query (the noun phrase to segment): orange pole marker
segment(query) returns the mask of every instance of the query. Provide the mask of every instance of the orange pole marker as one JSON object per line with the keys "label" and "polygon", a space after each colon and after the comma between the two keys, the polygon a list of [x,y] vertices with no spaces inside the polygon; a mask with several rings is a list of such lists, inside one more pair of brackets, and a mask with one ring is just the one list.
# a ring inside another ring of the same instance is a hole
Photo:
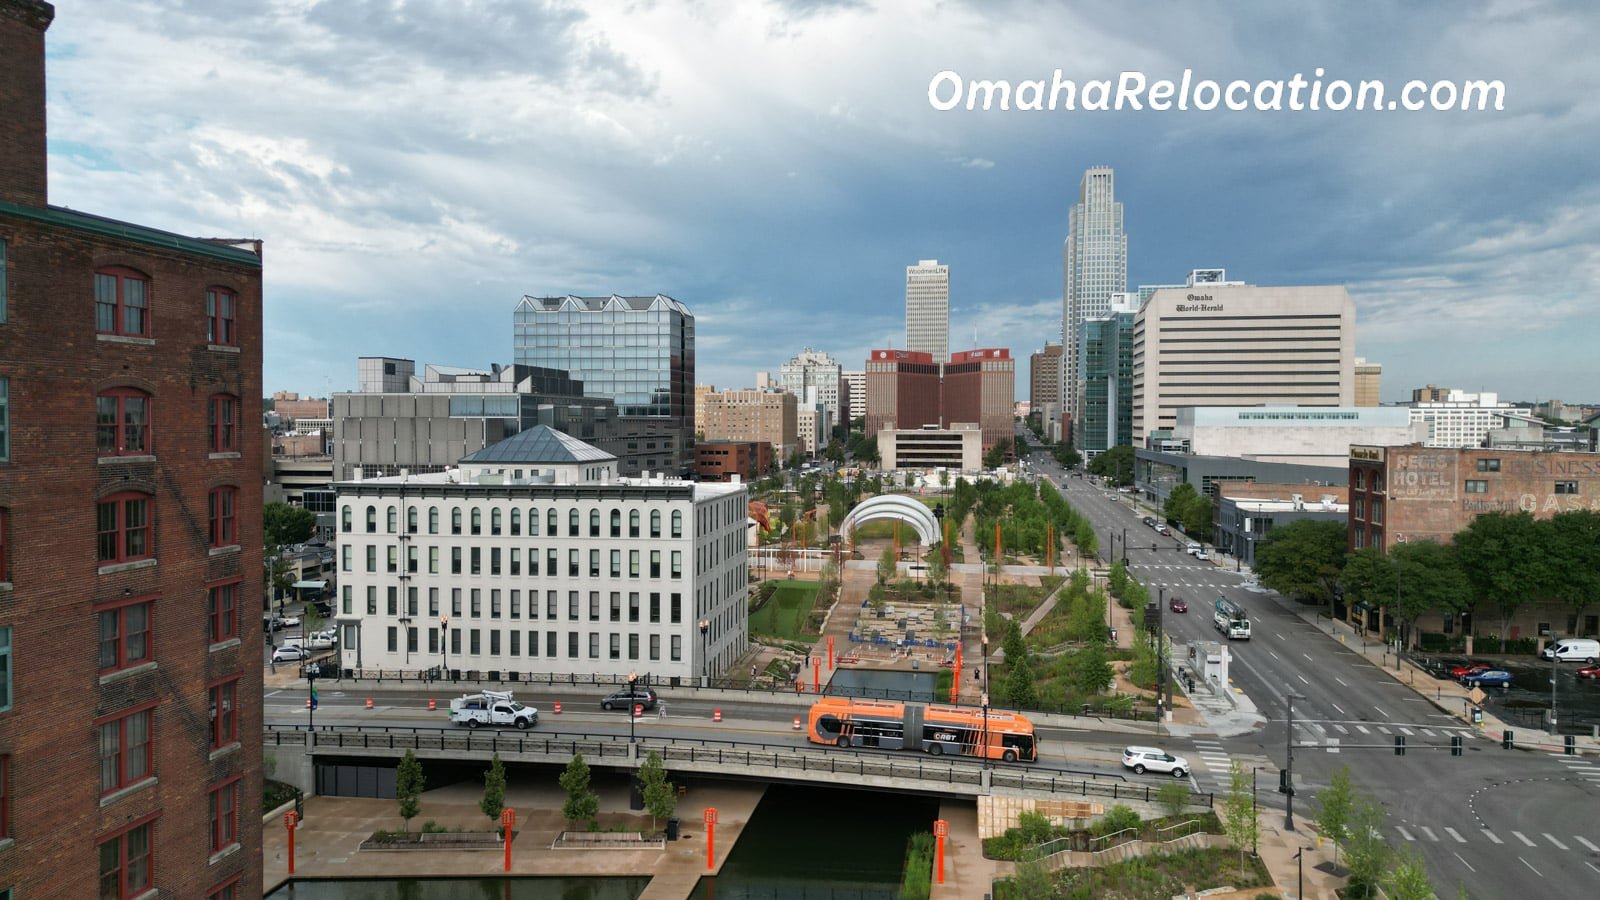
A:
{"label": "orange pole marker", "polygon": [[288,852],[287,856],[288,872],[291,876],[295,874],[295,834],[298,818],[297,814],[293,811],[287,811],[284,816],[284,822],[287,832]]}
{"label": "orange pole marker", "polygon": [[793,730],[798,731],[802,729],[801,718],[797,716],[793,718],[793,722],[792,726]]}
{"label": "orange pole marker", "polygon": [[934,824],[934,831],[937,839],[936,848],[936,880],[938,884],[944,884],[944,851],[945,841],[948,831],[948,822],[944,820],[936,820]]}
{"label": "orange pole marker", "polygon": [[835,668],[834,653],[834,637],[830,635],[827,639],[828,661],[828,667],[830,671]]}
{"label": "orange pole marker", "polygon": [[501,819],[504,835],[504,871],[509,873],[511,869],[511,857],[513,834],[516,821],[515,809],[507,808],[502,810]]}
{"label": "orange pole marker", "polygon": [[704,820],[707,830],[707,871],[714,870],[714,833],[717,820],[717,810],[713,808],[706,808],[704,812]]}
{"label": "orange pole marker", "polygon": [[820,659],[813,659],[813,693],[820,693],[820,667],[821,663]]}

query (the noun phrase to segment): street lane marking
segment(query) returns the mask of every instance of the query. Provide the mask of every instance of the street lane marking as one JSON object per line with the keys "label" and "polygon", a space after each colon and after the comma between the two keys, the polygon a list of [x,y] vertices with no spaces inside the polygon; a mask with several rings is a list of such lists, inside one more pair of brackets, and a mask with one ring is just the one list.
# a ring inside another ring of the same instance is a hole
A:
{"label": "street lane marking", "polygon": [[1541,878],[1545,877],[1541,873],[1523,858],[1518,855],[1518,858],[1523,864]]}
{"label": "street lane marking", "polygon": [[1600,846],[1598,846],[1581,836],[1574,836],[1574,839],[1585,846],[1592,852],[1600,853]]}
{"label": "street lane marking", "polygon": [[1381,708],[1373,707],[1375,711],[1384,717],[1389,719],[1389,715],[1384,711]]}
{"label": "street lane marking", "polygon": [[1366,728],[1357,724],[1356,728],[1363,734],[1370,734],[1371,732]]}
{"label": "street lane marking", "polygon": [[[1269,650],[1269,654],[1275,659],[1281,659],[1275,652]],[[1153,638],[1152,641],[1153,643]]]}
{"label": "street lane marking", "polygon": [[1457,843],[1467,843],[1466,839],[1459,834],[1456,830],[1450,827],[1445,827],[1444,831],[1452,837]]}
{"label": "street lane marking", "polygon": [[1395,826],[1397,832],[1407,841],[1415,841],[1415,839],[1403,826]]}
{"label": "street lane marking", "polygon": [[1407,728],[1401,727],[1398,730],[1403,734],[1407,736],[1412,736],[1413,732]]}
{"label": "street lane marking", "polygon": [[1339,678],[1335,677],[1335,679],[1341,686],[1348,687],[1348,685]]}
{"label": "street lane marking", "polygon": [[1314,662],[1313,658],[1308,654],[1303,652],[1302,654],[1308,661],[1312,661]]}
{"label": "street lane marking", "polygon": [[1459,853],[1453,853],[1463,865],[1467,867],[1471,871],[1475,873],[1476,869],[1469,864]]}
{"label": "street lane marking", "polygon": [[[1305,677],[1297,673],[1296,677],[1300,679],[1304,684],[1308,685],[1311,683]],[[1154,639],[1152,639],[1152,643],[1154,643]]]}
{"label": "street lane marking", "polygon": [[1491,831],[1487,829],[1481,829],[1482,833],[1492,842],[1495,844],[1503,844],[1503,841]]}
{"label": "street lane marking", "polygon": [[1558,849],[1564,851],[1569,850],[1569,847],[1549,833],[1542,833],[1543,836]]}
{"label": "street lane marking", "polygon": [[1386,735],[1392,734],[1392,732],[1385,726],[1380,725],[1375,727],[1382,733]]}
{"label": "street lane marking", "polygon": [[1343,725],[1335,724],[1334,727],[1337,730],[1342,734],[1349,734],[1349,730]]}
{"label": "street lane marking", "polygon": [[1586,861],[1584,864],[1598,873],[1600,873],[1600,867],[1596,867],[1593,863]]}
{"label": "street lane marking", "polygon": [[1422,735],[1432,737],[1436,736],[1434,732],[1429,729],[1423,728],[1424,729],[1419,729]]}
{"label": "street lane marking", "polygon": [[1518,831],[1511,831],[1511,834],[1516,837],[1528,847],[1533,847],[1537,846],[1535,843]]}
{"label": "street lane marking", "polygon": [[1431,841],[1437,841],[1438,839],[1430,828],[1426,826],[1418,826],[1420,831]]}
{"label": "street lane marking", "polygon": [[1329,704],[1342,715],[1347,715],[1344,710],[1334,703]]}

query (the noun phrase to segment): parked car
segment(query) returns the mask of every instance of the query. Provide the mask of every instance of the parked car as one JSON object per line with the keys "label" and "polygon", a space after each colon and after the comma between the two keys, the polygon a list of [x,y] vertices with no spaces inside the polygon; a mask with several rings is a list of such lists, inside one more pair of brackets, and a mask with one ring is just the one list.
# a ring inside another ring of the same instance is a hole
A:
{"label": "parked car", "polygon": [[1166,524],[1158,522],[1154,527],[1156,532],[1161,535],[1170,535],[1170,530]]}
{"label": "parked car", "polygon": [[1169,607],[1172,612],[1179,613],[1185,613],[1189,610],[1186,602],[1180,596],[1173,596],[1169,602]]}
{"label": "parked car", "polygon": [[1146,516],[1142,518],[1142,523],[1148,527],[1154,528],[1158,522],[1152,517]]}
{"label": "parked car", "polygon": [[1591,665],[1577,669],[1576,676],[1580,678],[1600,679],[1600,665]]}
{"label": "parked car", "polygon": [[604,710],[610,710],[618,708],[629,710],[636,705],[640,705],[647,710],[655,709],[657,701],[657,695],[652,689],[640,687],[635,687],[631,689],[626,688],[613,692],[602,699],[601,705]]}
{"label": "parked car", "polygon": [[1465,676],[1461,679],[1464,684],[1479,686],[1495,686],[1506,687],[1511,683],[1512,677],[1510,673],[1504,670],[1490,669]]}
{"label": "parked car", "polygon": [[287,627],[293,627],[301,625],[301,620],[299,616],[291,614],[282,616],[277,620],[281,623],[280,628]]}
{"label": "parked car", "polygon": [[1193,555],[1197,561],[1209,561],[1210,558],[1208,553],[1203,549],[1196,551]]}
{"label": "parked car", "polygon": [[309,658],[310,652],[302,646],[295,645],[277,647],[274,651],[271,658],[273,663],[302,661]]}
{"label": "parked car", "polygon": [[1459,679],[1467,675],[1488,670],[1495,667],[1489,664],[1469,662],[1453,667],[1449,671],[1451,679]]}
{"label": "parked car", "polygon": [[1171,774],[1174,778],[1183,778],[1189,770],[1187,759],[1172,755],[1158,748],[1142,746],[1130,746],[1124,749],[1122,763],[1125,768],[1132,769],[1135,773],[1142,774],[1147,770]]}
{"label": "parked car", "polygon": [[1580,661],[1590,665],[1600,664],[1600,640],[1584,638],[1564,638],[1545,648],[1541,655],[1545,660]]}

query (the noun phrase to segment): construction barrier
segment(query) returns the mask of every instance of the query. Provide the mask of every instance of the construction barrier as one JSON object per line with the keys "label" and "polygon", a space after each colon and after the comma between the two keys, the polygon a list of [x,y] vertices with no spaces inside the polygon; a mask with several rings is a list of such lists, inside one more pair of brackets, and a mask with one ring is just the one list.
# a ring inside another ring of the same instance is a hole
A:
{"label": "construction barrier", "polygon": [[372,697],[368,696],[365,701],[365,708],[369,710],[373,709],[374,705]]}
{"label": "construction barrier", "polygon": [[311,709],[311,698],[308,696],[305,700],[305,704],[306,708]]}
{"label": "construction barrier", "polygon": [[712,721],[720,723],[722,720],[722,714],[720,709],[714,709]]}
{"label": "construction barrier", "polygon": [[642,717],[643,709],[642,704],[636,704],[633,705],[632,712],[632,717],[637,719]]}
{"label": "construction barrier", "polygon": [[798,731],[802,730],[802,725],[800,717],[794,717],[792,726],[793,730]]}
{"label": "construction barrier", "polygon": [[553,710],[554,714],[560,714],[562,711],[562,704],[558,701],[553,703]]}
{"label": "construction barrier", "polygon": [[436,701],[433,697],[428,700],[428,707],[427,707],[429,711],[436,711]]}

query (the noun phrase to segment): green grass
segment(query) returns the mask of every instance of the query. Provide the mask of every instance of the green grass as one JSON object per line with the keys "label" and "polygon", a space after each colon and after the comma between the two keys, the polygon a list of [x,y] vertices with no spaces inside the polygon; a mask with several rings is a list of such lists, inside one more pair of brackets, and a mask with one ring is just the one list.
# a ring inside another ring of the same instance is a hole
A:
{"label": "green grass", "polygon": [[[1189,888],[1200,890],[1224,886],[1245,890],[1271,887],[1273,882],[1260,858],[1244,854],[1241,873],[1241,854],[1233,850],[1217,848],[1181,850],[1166,854],[1154,854],[1096,868],[1068,869],[1051,874],[1052,897],[1068,900],[1093,900],[1104,897],[1168,897],[1182,894]],[[999,881],[995,883],[996,900],[1007,900],[1015,896],[1008,881]]]}
{"label": "green grass", "polygon": [[809,640],[818,637],[818,633],[805,630],[809,614],[814,606],[819,587],[816,582],[794,581],[779,581],[771,598],[759,609],[750,614],[749,631],[788,640]]}

